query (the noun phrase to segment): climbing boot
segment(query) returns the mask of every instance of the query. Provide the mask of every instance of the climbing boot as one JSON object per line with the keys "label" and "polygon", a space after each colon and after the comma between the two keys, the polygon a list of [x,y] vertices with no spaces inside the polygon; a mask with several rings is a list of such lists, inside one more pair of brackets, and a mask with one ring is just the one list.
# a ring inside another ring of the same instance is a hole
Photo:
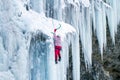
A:
{"label": "climbing boot", "polygon": [[58,61],[61,61],[61,57],[59,57]]}
{"label": "climbing boot", "polygon": [[55,64],[57,64],[58,63],[55,59]]}

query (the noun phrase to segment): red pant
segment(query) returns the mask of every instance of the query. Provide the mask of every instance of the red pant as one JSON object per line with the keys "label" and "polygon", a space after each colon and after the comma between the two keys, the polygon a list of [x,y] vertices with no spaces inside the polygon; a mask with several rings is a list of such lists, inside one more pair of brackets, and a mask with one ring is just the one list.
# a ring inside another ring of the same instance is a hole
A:
{"label": "red pant", "polygon": [[60,53],[61,47],[62,46],[55,46],[55,61],[57,61],[59,56],[60,59],[61,55]]}

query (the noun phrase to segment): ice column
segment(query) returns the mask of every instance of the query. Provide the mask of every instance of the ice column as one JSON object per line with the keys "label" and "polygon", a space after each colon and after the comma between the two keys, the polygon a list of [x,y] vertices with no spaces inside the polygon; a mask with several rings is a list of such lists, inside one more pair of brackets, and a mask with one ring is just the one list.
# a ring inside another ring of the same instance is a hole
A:
{"label": "ice column", "polygon": [[72,35],[72,58],[73,62],[72,60],[73,64],[73,80],[80,80],[80,56],[79,47],[80,49],[79,44],[79,37],[76,33],[73,37]]}

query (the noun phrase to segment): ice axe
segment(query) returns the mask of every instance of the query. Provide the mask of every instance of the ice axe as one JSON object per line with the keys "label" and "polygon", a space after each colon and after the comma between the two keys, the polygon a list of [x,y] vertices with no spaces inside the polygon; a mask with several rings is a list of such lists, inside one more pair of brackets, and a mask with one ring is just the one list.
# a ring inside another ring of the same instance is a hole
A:
{"label": "ice axe", "polygon": [[55,32],[59,29],[61,28],[61,24],[59,24],[59,27],[53,30],[55,31],[50,33],[54,34],[54,32]]}
{"label": "ice axe", "polygon": [[59,27],[55,29],[54,28],[54,32],[55,32],[59,29],[61,28],[61,24],[59,24]]}

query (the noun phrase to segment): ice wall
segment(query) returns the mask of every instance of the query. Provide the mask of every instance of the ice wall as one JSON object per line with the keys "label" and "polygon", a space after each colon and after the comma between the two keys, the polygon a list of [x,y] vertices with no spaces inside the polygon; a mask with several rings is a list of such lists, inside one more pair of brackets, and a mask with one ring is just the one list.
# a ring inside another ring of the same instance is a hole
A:
{"label": "ice wall", "polygon": [[49,75],[48,72],[49,67],[48,64],[48,59],[49,55],[48,57],[50,51],[48,50],[50,50],[49,47],[50,43],[48,42],[46,42],[47,36],[47,35],[40,33],[42,32],[36,32],[38,33],[33,33],[32,40],[31,38],[29,52],[30,66],[29,64],[30,68],[30,80],[48,80],[49,79],[48,76]]}
{"label": "ice wall", "polygon": [[[7,80],[8,78],[11,80],[31,80],[29,79],[37,80],[41,79],[48,80],[66,80],[67,68],[69,64],[68,62],[69,60],[69,46],[72,45],[73,75],[73,79],[76,80],[80,80],[80,60],[79,41],[81,41],[82,45],[82,52],[83,50],[86,66],[86,68],[90,68],[92,64],[92,31],[97,35],[98,41],[101,54],[101,58],[103,58],[103,49],[105,49],[107,43],[106,36],[106,27],[107,23],[109,26],[110,34],[113,42],[115,45],[115,34],[117,31],[117,25],[119,24],[120,16],[119,17],[120,12],[119,5],[120,1],[118,0],[105,0],[105,2],[102,0],[11,0],[13,1],[7,0],[0,0],[0,53],[1,51],[0,58],[0,77],[1,75],[3,80]],[[62,55],[62,61],[57,65],[55,65],[54,60],[54,47],[51,33],[55,27],[59,26],[60,23],[62,27],[58,32],[58,34],[61,35],[63,48],[61,53]],[[36,39],[35,36],[41,36],[42,34],[39,35],[35,32],[39,31],[45,34],[46,34],[43,38],[47,35],[47,36],[50,36],[50,45],[48,46],[49,43],[45,41]],[[45,17],[50,17],[55,19],[57,20],[55,20]],[[27,11],[27,7],[32,9],[28,10]],[[36,35],[32,35],[31,33],[32,32]],[[59,20],[63,22],[61,22],[55,21]],[[71,24],[74,28],[70,28],[72,27],[70,26]],[[46,49],[42,51],[42,48]],[[6,77],[4,75],[10,75]],[[76,30],[74,30],[75,27]],[[107,21],[106,19],[107,16]],[[64,24],[67,23],[69,24]],[[43,68],[38,68],[41,67]],[[50,73],[52,72],[53,74]]]}
{"label": "ice wall", "polygon": [[[1,56],[3,62],[1,64],[1,72],[2,70],[1,74],[5,72],[6,73],[5,76],[7,76],[9,74],[9,76],[12,76],[8,78],[10,78],[10,80],[16,79],[14,80],[25,80],[25,79],[27,80],[28,73],[27,72],[27,66],[28,68],[27,61],[28,54],[25,43],[25,39],[22,37],[23,35],[21,31],[20,32],[18,28],[14,26],[15,24],[10,23],[12,24],[7,24],[6,26],[6,24],[1,26],[0,37],[1,35],[1,54],[4,54],[2,55]],[[6,79],[7,77],[4,79],[4,78],[1,80],[7,80],[9,79]]]}

